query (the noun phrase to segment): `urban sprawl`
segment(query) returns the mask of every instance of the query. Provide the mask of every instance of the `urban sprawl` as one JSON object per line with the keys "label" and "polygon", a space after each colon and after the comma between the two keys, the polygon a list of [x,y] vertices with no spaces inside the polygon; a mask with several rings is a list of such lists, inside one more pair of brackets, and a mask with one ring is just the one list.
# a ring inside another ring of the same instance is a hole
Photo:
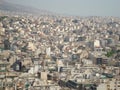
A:
{"label": "urban sprawl", "polygon": [[16,15],[0,14],[0,90],[120,90],[120,18],[114,17],[80,17],[49,15],[43,15],[37,16],[27,15],[29,16],[21,15]]}

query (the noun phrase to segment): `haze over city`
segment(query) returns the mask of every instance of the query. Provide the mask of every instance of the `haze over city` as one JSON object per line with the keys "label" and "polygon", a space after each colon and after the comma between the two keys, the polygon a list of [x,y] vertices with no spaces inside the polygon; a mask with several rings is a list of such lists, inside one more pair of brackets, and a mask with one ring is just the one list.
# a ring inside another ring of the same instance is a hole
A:
{"label": "haze over city", "polygon": [[115,16],[120,17],[120,13],[119,11],[120,7],[119,2],[120,4],[120,0],[4,0],[6,1],[17,4],[19,4],[27,6],[31,6],[39,9],[43,9],[57,13],[64,14],[72,15],[85,16]]}

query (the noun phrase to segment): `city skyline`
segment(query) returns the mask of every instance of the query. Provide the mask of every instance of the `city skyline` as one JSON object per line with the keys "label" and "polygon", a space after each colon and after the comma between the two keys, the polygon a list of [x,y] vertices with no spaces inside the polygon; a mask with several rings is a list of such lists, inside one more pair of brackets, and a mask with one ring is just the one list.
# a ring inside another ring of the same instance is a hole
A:
{"label": "city skyline", "polygon": [[[69,1],[67,0],[63,1],[53,0],[49,1],[45,0],[44,1],[40,0],[8,0],[0,0],[0,90],[120,90],[120,17],[115,17],[119,15],[119,1],[110,1],[108,6],[108,0],[105,1],[91,0],[91,2],[84,0],[85,1],[79,0]],[[76,16],[70,16],[74,14]]]}
{"label": "city skyline", "polygon": [[74,0],[76,1],[70,0],[72,1],[68,0],[50,0],[52,1],[44,0],[35,0],[37,1],[31,0],[10,0],[12,1],[6,0],[7,1],[11,3],[19,4],[22,5],[29,6],[40,9],[46,10],[57,13],[62,14],[72,15],[83,16],[115,16],[120,17],[120,12],[118,11],[120,8],[119,4],[120,2],[119,0],[114,0],[116,1],[110,0],[112,1],[108,0],[90,0],[92,1],[84,0]]}

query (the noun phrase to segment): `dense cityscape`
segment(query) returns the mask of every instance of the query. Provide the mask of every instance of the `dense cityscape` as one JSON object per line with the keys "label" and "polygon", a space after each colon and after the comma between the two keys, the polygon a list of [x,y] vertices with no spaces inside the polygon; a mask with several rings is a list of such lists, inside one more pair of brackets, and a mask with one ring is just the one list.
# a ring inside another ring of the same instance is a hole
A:
{"label": "dense cityscape", "polygon": [[114,17],[80,17],[49,15],[43,15],[37,16],[27,15],[29,16],[21,15],[12,15],[1,13],[0,16],[0,90],[120,90],[120,18]]}
{"label": "dense cityscape", "polygon": [[119,13],[120,5],[120,0],[58,0],[0,0],[0,90],[120,90],[120,11]]}

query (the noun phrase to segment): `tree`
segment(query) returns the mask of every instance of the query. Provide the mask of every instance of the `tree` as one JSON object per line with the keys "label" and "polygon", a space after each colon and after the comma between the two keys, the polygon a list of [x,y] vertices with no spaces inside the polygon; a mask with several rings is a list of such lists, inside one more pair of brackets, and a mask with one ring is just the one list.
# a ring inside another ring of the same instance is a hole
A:
{"label": "tree", "polygon": [[115,54],[115,50],[111,50],[110,52],[109,50],[105,56],[110,57],[114,55]]}

